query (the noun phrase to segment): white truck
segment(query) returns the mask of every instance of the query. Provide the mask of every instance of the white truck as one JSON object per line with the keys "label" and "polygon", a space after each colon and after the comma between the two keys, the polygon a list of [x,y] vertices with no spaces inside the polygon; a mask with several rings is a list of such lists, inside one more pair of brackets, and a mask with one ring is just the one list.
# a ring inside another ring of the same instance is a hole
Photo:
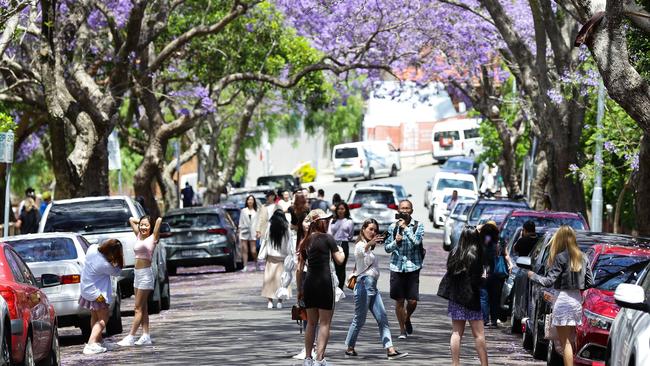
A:
{"label": "white truck", "polygon": [[[81,234],[91,244],[98,244],[109,238],[117,239],[123,244],[124,262],[124,267],[119,278],[119,286],[122,297],[127,298],[134,294],[133,286],[135,258],[134,249],[136,237],[129,223],[129,217],[140,218],[146,214],[141,205],[127,196],[97,196],[53,201],[44,212],[39,225],[39,232],[73,232]],[[170,307],[170,301],[169,280],[166,267],[164,245],[157,245],[152,258],[152,268],[154,275],[154,289],[149,299],[149,313],[157,313]]]}

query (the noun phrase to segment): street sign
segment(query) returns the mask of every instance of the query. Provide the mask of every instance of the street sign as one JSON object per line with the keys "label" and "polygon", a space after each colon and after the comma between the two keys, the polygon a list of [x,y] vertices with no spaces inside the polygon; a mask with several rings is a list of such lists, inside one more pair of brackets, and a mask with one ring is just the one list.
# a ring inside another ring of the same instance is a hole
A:
{"label": "street sign", "polygon": [[108,151],[108,156],[109,170],[121,170],[121,158],[120,147],[117,133],[115,130],[109,135],[107,147]]}
{"label": "street sign", "polygon": [[12,163],[13,161],[14,133],[10,131],[8,132],[0,133],[0,163]]}

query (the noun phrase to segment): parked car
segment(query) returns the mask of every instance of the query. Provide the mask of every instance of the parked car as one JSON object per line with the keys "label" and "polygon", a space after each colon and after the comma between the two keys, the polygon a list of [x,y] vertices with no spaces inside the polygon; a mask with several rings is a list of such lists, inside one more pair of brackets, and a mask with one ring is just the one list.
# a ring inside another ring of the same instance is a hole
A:
{"label": "parked car", "polygon": [[614,297],[616,304],[621,307],[610,329],[606,355],[607,365],[614,366],[644,366],[650,364],[650,264],[641,274],[636,284],[621,283],[615,290]]}
{"label": "parked car", "polygon": [[[39,233],[58,232],[72,232],[80,234],[91,244],[98,244],[109,238],[117,239],[123,244],[124,260],[124,267],[119,278],[119,288],[122,297],[129,297],[134,294],[133,287],[135,256],[133,248],[136,241],[136,237],[129,223],[129,217],[139,218],[145,215],[144,210],[140,204],[127,196],[98,196],[54,201],[46,208],[41,219],[39,229]],[[164,246],[158,245],[155,250],[152,259],[152,268],[154,275],[154,289],[150,296],[148,306],[149,312],[153,314],[169,308],[170,301],[169,282],[165,259]]]}
{"label": "parked car", "polygon": [[362,178],[368,180],[372,180],[378,175],[396,176],[401,169],[400,152],[390,142],[384,141],[364,141],[351,143],[335,145],[332,154],[332,159],[334,167],[334,178],[346,181],[350,178]]}
{"label": "parked car", "polygon": [[[81,329],[84,338],[90,337],[90,311],[80,306],[78,302],[81,293],[80,282],[80,276],[84,265],[87,250],[90,245],[84,237],[75,233],[43,233],[14,236],[8,238],[4,241],[15,250],[28,265],[38,283],[44,273],[59,275],[59,285],[42,289],[48,297],[56,312],[58,327],[66,327],[73,326]],[[122,332],[121,309],[121,301],[117,278],[112,277],[114,300],[110,305],[110,315],[106,330],[108,335],[118,334]]]}
{"label": "parked car", "polygon": [[[523,340],[524,348],[533,350],[533,356],[538,359],[546,360],[553,350],[548,348],[549,342],[544,337],[544,317],[552,311],[552,303],[555,293],[552,289],[547,289],[529,280],[524,271],[520,271],[520,273],[515,279],[513,290],[512,320],[513,330],[519,321],[526,320],[521,327],[524,333]],[[626,235],[588,232],[584,231],[576,231],[576,237],[577,243],[582,251],[587,253],[589,249],[598,244],[606,244],[624,247],[637,247],[645,241]],[[545,275],[547,271],[547,259],[550,252],[550,240],[558,228],[548,229],[545,235],[541,237],[531,253],[530,257],[519,257],[516,262],[518,267],[530,269],[539,274]]]}
{"label": "parked car", "polygon": [[207,207],[195,207],[170,210],[162,219],[170,225],[172,235],[167,238],[161,239],[166,248],[167,258],[167,267],[170,274],[176,274],[178,267],[185,266],[218,265],[224,265],[226,272],[232,272],[236,270],[240,259],[238,242],[236,232],[236,226],[227,212],[220,207],[214,206]]}
{"label": "parked car", "polygon": [[468,224],[473,226],[477,225],[484,211],[489,210],[495,207],[502,207],[514,209],[529,209],[527,202],[522,200],[515,200],[507,198],[499,198],[493,197],[491,198],[479,197],[470,210],[468,214]]}
{"label": "parked car", "polygon": [[478,180],[479,165],[474,158],[470,157],[460,156],[450,158],[440,167],[440,171],[460,173],[473,175]]}
{"label": "parked car", "polygon": [[504,244],[508,242],[514,233],[518,228],[523,227],[523,224],[528,221],[533,221],[536,227],[544,227],[549,228],[558,227],[563,225],[567,225],[571,227],[575,230],[589,230],[589,225],[580,213],[568,212],[521,210],[518,209],[510,212],[500,227],[500,233],[499,235],[500,243]]}
{"label": "parked car", "polygon": [[429,197],[429,219],[433,222],[433,226],[437,228],[444,224],[445,219],[448,214],[447,205],[451,199],[453,190],[457,191],[459,197],[464,197],[472,199],[478,199],[478,193],[476,181],[473,175],[468,174],[444,172],[438,172],[434,177]]}
{"label": "parked car", "polygon": [[270,191],[274,191],[273,187],[269,185],[263,185],[265,186],[246,187],[238,188],[230,190],[224,202],[228,203],[232,203],[240,209],[245,207],[245,200],[249,195],[253,195],[257,201],[258,207],[261,207],[266,200],[266,193]]}
{"label": "parked car", "polygon": [[373,186],[386,187],[394,188],[398,202],[408,199],[413,196],[411,195],[413,194],[408,194],[403,185],[399,184],[387,183],[372,183]]}
{"label": "parked car", "polygon": [[451,212],[445,221],[443,228],[443,250],[450,251],[457,244],[462,228],[467,221],[467,214],[474,200],[460,200],[451,208]]}
{"label": "parked car", "polygon": [[271,187],[276,193],[280,190],[284,191],[288,191],[292,193],[301,187],[300,179],[289,174],[282,175],[262,176],[257,178],[257,186],[267,186]]}
{"label": "parked car", "polygon": [[474,157],[482,153],[484,149],[479,132],[480,119],[464,119],[460,120],[456,119],[455,120],[440,122],[435,124],[432,131],[432,153],[433,159],[442,162],[452,157],[459,156],[465,156]]}
{"label": "parked car", "polygon": [[53,365],[59,365],[61,361],[58,337],[58,329],[55,309],[42,289],[60,285],[59,277],[53,274],[42,274],[40,284],[35,278],[27,265],[23,260],[8,244],[0,243],[0,294],[6,301],[11,322],[11,364],[17,364],[34,365],[41,362]]}
{"label": "parked car", "polygon": [[398,205],[397,195],[394,189],[389,187],[369,186],[363,187],[355,187],[350,193],[347,200],[350,211],[351,220],[353,220],[355,233],[359,232],[364,221],[369,218],[373,218],[377,220],[379,224],[378,232],[382,233],[387,230],[389,225],[395,221],[395,213],[397,213]]}

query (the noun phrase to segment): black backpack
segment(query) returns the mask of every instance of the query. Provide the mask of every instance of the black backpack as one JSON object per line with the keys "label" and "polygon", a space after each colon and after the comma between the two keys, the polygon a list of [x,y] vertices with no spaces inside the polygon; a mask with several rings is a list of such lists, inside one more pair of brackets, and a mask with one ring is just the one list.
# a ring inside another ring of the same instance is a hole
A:
{"label": "black backpack", "polygon": [[[418,243],[420,247],[420,253],[422,260],[424,260],[426,253],[426,251],[423,246],[423,242],[421,241],[422,242]],[[414,226],[412,229],[412,231],[414,235],[416,234],[419,222],[416,220],[414,220]],[[393,233],[393,237],[394,239],[397,233],[398,227],[399,226],[395,226],[394,229]]]}

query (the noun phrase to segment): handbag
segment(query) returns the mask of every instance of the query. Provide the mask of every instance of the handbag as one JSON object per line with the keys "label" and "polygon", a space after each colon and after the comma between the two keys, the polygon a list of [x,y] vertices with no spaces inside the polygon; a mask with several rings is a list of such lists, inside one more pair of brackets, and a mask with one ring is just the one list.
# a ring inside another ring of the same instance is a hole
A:
{"label": "handbag", "polygon": [[[358,276],[362,274],[371,268],[372,264],[371,264],[363,271],[357,274],[352,273],[349,277],[346,282],[346,287],[351,290],[355,290],[354,289],[356,285]],[[356,266],[355,269],[356,271]]]}
{"label": "handbag", "polygon": [[552,313],[545,315],[544,324],[544,338],[548,340],[559,340],[559,338],[556,327],[552,325],[552,320],[553,318]]}
{"label": "handbag", "polygon": [[496,277],[503,278],[508,277],[508,270],[506,265],[505,258],[502,256],[497,256],[495,260],[495,263],[493,273]]}
{"label": "handbag", "polygon": [[291,313],[291,319],[294,320],[298,321],[302,320],[306,322],[307,318],[306,308],[305,308],[297,304],[292,306]]}

